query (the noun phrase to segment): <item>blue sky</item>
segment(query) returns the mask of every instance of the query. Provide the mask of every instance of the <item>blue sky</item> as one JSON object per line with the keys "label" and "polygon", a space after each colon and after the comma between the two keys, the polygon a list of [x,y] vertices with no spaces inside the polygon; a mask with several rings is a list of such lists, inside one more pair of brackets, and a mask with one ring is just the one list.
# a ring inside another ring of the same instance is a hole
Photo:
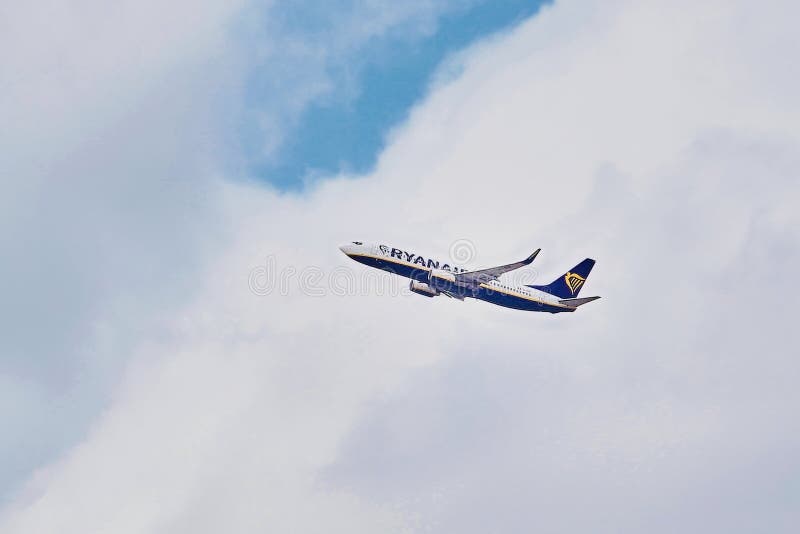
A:
{"label": "blue sky", "polygon": [[[446,56],[490,34],[507,29],[536,13],[545,2],[538,0],[506,0],[499,2],[479,0],[471,2],[449,2],[428,30],[409,29],[403,26],[365,40],[360,46],[348,50],[325,65],[333,86],[308,104],[275,152],[265,157],[258,152],[260,129],[245,127],[244,145],[250,147],[250,174],[283,190],[296,190],[319,177],[340,172],[359,174],[370,171],[384,145],[387,132],[406,117],[411,107],[424,96],[432,75]],[[280,5],[271,13],[272,19],[280,21],[283,31],[306,37],[335,32],[336,18],[321,18],[316,3],[298,2]],[[272,84],[264,84],[259,72],[254,72],[248,92],[255,106],[272,96]],[[303,66],[293,65],[293,70]]]}

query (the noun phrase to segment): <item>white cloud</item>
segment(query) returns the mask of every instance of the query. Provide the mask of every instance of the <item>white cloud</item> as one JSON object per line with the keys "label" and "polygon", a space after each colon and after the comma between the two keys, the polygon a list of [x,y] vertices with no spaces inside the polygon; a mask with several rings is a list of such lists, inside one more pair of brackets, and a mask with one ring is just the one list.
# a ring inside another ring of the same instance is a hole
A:
{"label": "white cloud", "polygon": [[[665,3],[659,7],[628,2],[555,4],[511,33],[462,54],[463,74],[437,88],[397,133],[372,176],[325,181],[304,197],[282,196],[252,187],[223,185],[218,208],[237,236],[206,265],[190,301],[153,335],[139,335],[137,354],[113,403],[80,445],[29,483],[29,489],[4,511],[3,532],[184,531],[519,531],[790,531],[796,523],[799,426],[793,416],[799,367],[790,305],[798,294],[790,279],[798,267],[798,110],[795,103],[796,72],[774,52],[796,48],[790,2],[752,11],[745,2]],[[259,297],[248,289],[249,272],[273,254],[278,268],[317,266],[326,274],[347,263],[334,245],[354,238],[374,239],[445,252],[461,236],[476,240],[482,265],[545,248],[536,268],[546,278],[588,254],[599,260],[585,290],[606,297],[569,316],[543,316],[500,309],[481,303],[380,296],[312,297],[298,291]]]}

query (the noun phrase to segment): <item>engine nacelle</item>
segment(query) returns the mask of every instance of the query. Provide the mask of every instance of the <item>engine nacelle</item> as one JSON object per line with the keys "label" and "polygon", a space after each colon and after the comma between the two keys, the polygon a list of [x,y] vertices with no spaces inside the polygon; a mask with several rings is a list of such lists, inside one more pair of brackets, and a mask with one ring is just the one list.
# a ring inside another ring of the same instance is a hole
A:
{"label": "engine nacelle", "polygon": [[428,279],[428,286],[437,290],[447,290],[452,289],[456,281],[455,275],[450,271],[439,269],[432,269],[429,274]]}
{"label": "engine nacelle", "polygon": [[422,295],[428,297],[433,297],[439,295],[440,293],[439,291],[425,283],[412,280],[409,287],[410,291],[414,293]]}

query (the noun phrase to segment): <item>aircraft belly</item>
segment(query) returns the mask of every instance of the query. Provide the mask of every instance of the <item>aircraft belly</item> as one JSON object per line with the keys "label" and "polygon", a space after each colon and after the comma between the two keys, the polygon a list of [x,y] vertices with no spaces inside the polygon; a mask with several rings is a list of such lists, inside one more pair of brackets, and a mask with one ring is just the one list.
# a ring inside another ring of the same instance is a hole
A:
{"label": "aircraft belly", "polygon": [[563,307],[550,305],[546,303],[541,302],[509,294],[496,290],[491,290],[486,288],[482,288],[476,295],[476,298],[504,307],[522,310],[533,311],[556,313],[560,312],[573,311],[572,309],[566,309]]}

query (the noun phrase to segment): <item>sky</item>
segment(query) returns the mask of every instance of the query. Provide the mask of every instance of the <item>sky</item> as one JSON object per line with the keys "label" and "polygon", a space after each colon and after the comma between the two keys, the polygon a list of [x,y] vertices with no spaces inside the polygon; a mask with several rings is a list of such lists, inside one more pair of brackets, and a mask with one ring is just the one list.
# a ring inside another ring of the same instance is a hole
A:
{"label": "sky", "polygon": [[[557,532],[794,532],[800,520],[800,428],[793,410],[800,400],[792,274],[800,265],[800,128],[794,3],[559,1],[549,4],[426,1],[272,5],[268,2],[83,2],[0,5],[0,64],[8,75],[0,86],[2,214],[0,385],[0,531],[5,532]],[[423,298],[345,258],[336,247],[350,240],[381,241],[444,258],[457,242],[474,246],[476,266],[496,265],[544,250],[523,276],[546,281],[588,255],[598,262],[582,291],[604,297],[572,314],[530,314],[474,302]],[[265,273],[278,281],[274,287],[259,285]]]}
{"label": "sky", "polygon": [[[404,119],[410,107],[426,93],[431,76],[444,58],[476,40],[511,26],[534,14],[543,2],[524,0],[489,1],[485,0],[461,0],[432,4],[409,3],[406,7],[389,6],[385,3],[367,3],[333,2],[320,11],[318,2],[295,2],[278,5],[266,15],[260,31],[277,31],[281,43],[304,42],[301,48],[276,46],[276,52],[267,54],[254,67],[248,79],[246,103],[255,109],[283,104],[274,97],[282,88],[287,89],[285,76],[296,77],[300,65],[310,61],[318,63],[318,77],[300,82],[314,94],[292,120],[290,129],[284,126],[280,140],[265,146],[263,135],[253,135],[261,123],[262,113],[244,117],[242,146],[246,149],[246,176],[266,181],[283,189],[297,190],[321,177],[342,172],[364,174],[373,167],[384,144],[387,131]],[[386,17],[379,31],[352,28],[377,16]],[[276,76],[276,66],[267,64],[277,60],[281,76]],[[341,25],[347,28],[347,35],[337,35]],[[298,91],[293,83],[288,89]]]}

